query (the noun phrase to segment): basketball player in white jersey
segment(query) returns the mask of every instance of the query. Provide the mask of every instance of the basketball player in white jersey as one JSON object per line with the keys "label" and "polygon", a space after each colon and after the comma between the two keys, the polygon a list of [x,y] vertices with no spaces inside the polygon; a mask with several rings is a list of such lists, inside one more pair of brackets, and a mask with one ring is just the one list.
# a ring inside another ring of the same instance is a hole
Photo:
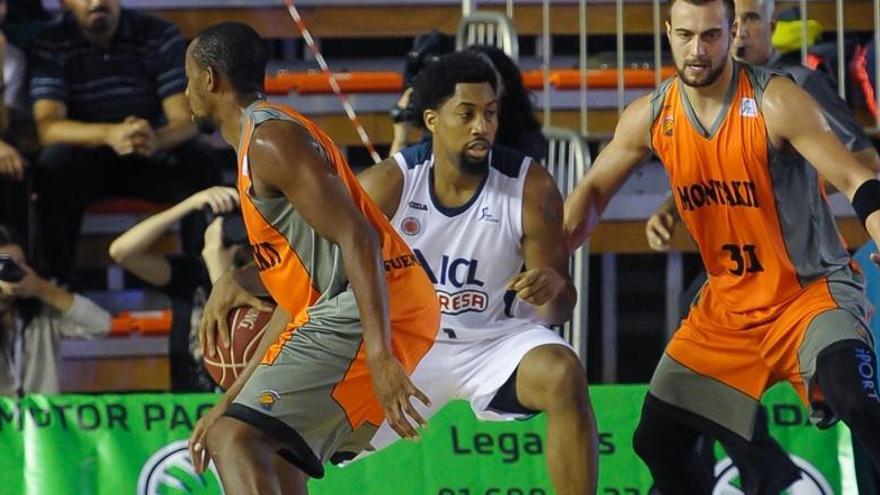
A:
{"label": "basketball player in white jersey", "polygon": [[[361,174],[359,178],[367,192],[391,220],[412,248],[434,283],[442,310],[441,329],[435,344],[417,367],[411,379],[432,399],[432,407],[415,406],[427,417],[452,398],[467,399],[478,418],[496,420],[515,419],[543,412],[548,414],[547,463],[557,494],[594,494],[597,478],[596,428],[583,367],[569,345],[555,332],[516,315],[524,308],[552,325],[569,319],[577,294],[568,274],[562,227],[562,199],[554,181],[541,165],[515,150],[493,145],[498,122],[495,73],[483,59],[471,53],[449,54],[425,69],[415,82],[414,103],[433,139],[406,149]],[[370,443],[377,450],[399,438],[384,424]]]}

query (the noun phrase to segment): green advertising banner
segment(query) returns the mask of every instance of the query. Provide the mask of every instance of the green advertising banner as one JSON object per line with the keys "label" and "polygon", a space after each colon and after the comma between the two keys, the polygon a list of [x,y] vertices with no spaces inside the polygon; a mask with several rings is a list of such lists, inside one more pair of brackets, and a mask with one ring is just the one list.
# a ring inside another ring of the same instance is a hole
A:
{"label": "green advertising banner", "polygon": [[[31,396],[21,400],[0,399],[0,493],[38,495],[77,494],[105,494],[170,495],[223,493],[215,472],[195,476],[186,449],[186,440],[197,418],[212,406],[215,395],[158,395]],[[466,403],[456,401],[434,416],[420,441],[402,441],[363,460],[341,468],[329,467],[326,478],[310,482],[311,495],[349,494],[368,495],[544,495],[553,493],[545,468],[545,415],[527,421],[477,422]],[[808,425],[806,413],[788,387],[776,387],[767,394],[771,433],[779,440],[803,471],[802,480],[791,489],[793,495],[841,494],[849,477],[845,461],[849,435],[842,425],[823,432]],[[590,389],[600,428],[600,493],[604,495],[645,495],[651,486],[650,474],[632,451],[631,440],[645,392],[645,386],[595,386]],[[716,494],[738,494],[736,469],[722,455],[716,469]]]}

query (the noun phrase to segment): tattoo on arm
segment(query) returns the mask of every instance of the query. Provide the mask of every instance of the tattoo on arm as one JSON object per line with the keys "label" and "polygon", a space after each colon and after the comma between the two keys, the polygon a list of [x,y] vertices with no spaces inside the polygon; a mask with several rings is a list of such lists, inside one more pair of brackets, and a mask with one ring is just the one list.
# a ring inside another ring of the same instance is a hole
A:
{"label": "tattoo on arm", "polygon": [[543,220],[549,223],[554,224],[561,222],[563,215],[562,203],[558,199],[558,193],[554,190],[548,190],[544,195],[541,207],[541,211]]}
{"label": "tattoo on arm", "polygon": [[311,138],[311,145],[318,154],[323,158],[325,162],[329,164],[331,161],[326,150],[315,140]]}

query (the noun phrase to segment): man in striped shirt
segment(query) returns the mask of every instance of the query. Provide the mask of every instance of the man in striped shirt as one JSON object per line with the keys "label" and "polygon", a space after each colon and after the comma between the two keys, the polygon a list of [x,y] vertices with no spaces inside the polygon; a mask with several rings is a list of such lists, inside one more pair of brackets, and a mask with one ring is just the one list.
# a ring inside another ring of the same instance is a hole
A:
{"label": "man in striped shirt", "polygon": [[[159,202],[176,202],[197,191],[219,182],[220,169],[212,162],[212,150],[196,138],[197,132],[191,121],[184,91],[186,83],[184,68],[185,43],[175,25],[119,7],[119,0],[62,0],[64,10],[57,20],[34,39],[29,60],[31,70],[30,93],[40,141],[43,146],[35,171],[44,245],[50,274],[67,281],[74,264],[76,243],[84,207],[91,201],[116,196],[135,196]],[[201,238],[200,231],[192,240]]]}

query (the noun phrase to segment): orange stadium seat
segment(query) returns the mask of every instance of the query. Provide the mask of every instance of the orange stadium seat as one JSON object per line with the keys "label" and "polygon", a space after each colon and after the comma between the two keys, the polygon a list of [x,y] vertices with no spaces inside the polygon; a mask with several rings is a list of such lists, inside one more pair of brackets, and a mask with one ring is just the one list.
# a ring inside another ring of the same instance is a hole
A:
{"label": "orange stadium seat", "polygon": [[535,70],[527,71],[522,71],[521,73],[524,87],[528,89],[535,90],[541,89],[543,86],[543,78],[544,80],[543,72],[540,68]]}
{"label": "orange stadium seat", "polygon": [[[589,88],[615,88],[617,84],[617,69],[612,69],[587,70],[587,84]],[[649,88],[654,86],[654,71],[643,69],[624,69],[624,85],[628,88]],[[569,69],[565,70],[554,70],[551,74],[551,82],[556,89],[576,89],[580,87],[580,71],[576,69]],[[671,67],[662,67],[660,76],[664,79],[675,75],[675,69]]]}
{"label": "orange stadium seat", "polygon": [[280,71],[276,73],[267,75],[265,81],[265,89],[268,94],[287,94],[298,89],[299,80],[303,75],[303,73],[284,71]]}
{"label": "orange stadium seat", "polygon": [[[334,74],[342,91],[348,93],[395,92],[403,91],[403,76],[397,72],[353,72],[351,73],[338,73]],[[303,74],[299,77],[297,90],[301,94],[332,93],[328,78],[325,74],[318,72],[314,73]]]}
{"label": "orange stadium seat", "polygon": [[[301,94],[330,94],[332,90],[326,75],[318,71],[300,72],[281,71],[266,76],[266,91],[270,94],[287,94],[295,91]],[[401,74],[394,72],[348,72],[335,74],[341,90],[346,93],[401,92],[403,83]],[[556,89],[577,89],[580,85],[580,74],[578,69],[553,69],[550,75],[550,82]],[[624,85],[629,88],[651,88],[654,83],[654,71],[645,69],[624,69]],[[587,82],[589,88],[615,88],[617,83],[617,69],[596,69],[588,71]],[[539,69],[522,72],[523,83],[526,88],[539,91],[543,86],[543,71]],[[675,72],[673,67],[664,67],[661,72],[663,78],[671,77]]]}
{"label": "orange stadium seat", "polygon": [[113,317],[111,327],[111,335],[126,335],[137,331],[143,335],[153,335],[166,334],[170,333],[172,322],[172,314],[170,309],[165,309],[161,310],[129,311],[123,311]]}

